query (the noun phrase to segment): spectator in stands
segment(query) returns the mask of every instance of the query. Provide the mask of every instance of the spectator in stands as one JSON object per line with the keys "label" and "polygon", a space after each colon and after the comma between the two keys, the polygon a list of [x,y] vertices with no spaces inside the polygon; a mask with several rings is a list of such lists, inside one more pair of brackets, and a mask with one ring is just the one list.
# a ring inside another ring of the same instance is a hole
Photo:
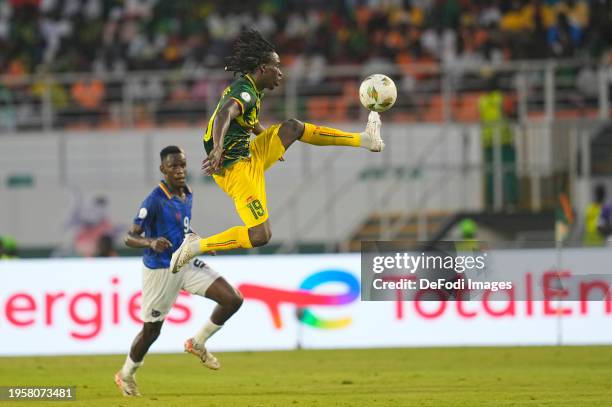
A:
{"label": "spectator in stands", "polygon": [[96,123],[100,121],[102,112],[101,109],[102,102],[105,94],[105,84],[100,80],[95,79],[91,80],[79,80],[72,86],[71,93],[72,97],[77,103],[80,109],[80,117],[84,118],[87,123]]}
{"label": "spectator in stands", "polygon": [[606,240],[610,241],[612,234],[612,201],[608,201],[602,205],[600,215],[599,215],[597,227],[599,232],[603,235]]}
{"label": "spectator in stands", "polygon": [[469,218],[463,218],[459,223],[459,237],[455,244],[457,252],[477,251],[481,249],[480,244],[478,240],[478,227],[476,223],[473,219]]}
{"label": "spectator in stands", "polygon": [[98,240],[97,248],[96,257],[114,257],[118,256],[118,255],[113,246],[113,236],[106,234],[101,236]]}
{"label": "spectator in stands", "polygon": [[601,53],[607,43],[606,28],[610,26],[610,6],[603,0],[567,0],[563,1],[523,0],[473,2],[456,0],[434,1],[429,0],[350,2],[308,2],[267,0],[249,3],[237,0],[209,2],[179,2],[152,0],[126,1],[62,1],[16,0],[0,4],[0,45],[6,44],[7,50],[0,57],[1,66],[9,66],[12,61],[21,61],[27,73],[32,73],[39,64],[51,65],[53,71],[92,71],[94,67],[111,71],[132,70],[170,69],[198,65],[221,67],[223,51],[244,28],[257,28],[279,46],[279,51],[285,55],[312,55],[313,44],[327,63],[359,63],[369,57],[372,50],[382,50],[383,55],[392,62],[401,52],[409,52],[416,57],[408,43],[413,43],[415,36],[422,36],[423,48],[440,60],[460,50],[461,31],[468,27],[485,27],[494,38],[501,31],[504,42],[513,47],[507,58],[546,58],[549,50],[540,44],[550,44],[556,56],[573,56],[578,46],[586,41],[590,52]]}
{"label": "spectator in stands", "polygon": [[559,13],[557,16],[557,23],[548,29],[548,39],[553,55],[562,58],[569,58],[573,56],[582,39],[582,29],[571,21],[565,13]]}
{"label": "spectator in stands", "polygon": [[570,197],[568,183],[569,185],[568,177],[557,177],[554,182],[557,193],[557,206],[555,212],[555,242],[563,242],[570,238],[575,229],[573,227],[575,223],[575,212]]}
{"label": "spectator in stands", "polygon": [[0,238],[0,259],[12,259],[18,257],[18,248],[16,240],[12,236],[8,235],[2,235]]}
{"label": "spectator in stands", "polygon": [[461,236],[459,237],[463,240],[472,239],[476,239],[477,235],[477,226],[473,219],[469,218],[465,218],[459,223]]}
{"label": "spectator in stands", "polygon": [[[404,74],[400,103],[412,94],[439,92],[434,76],[414,67],[444,64],[451,77],[450,86],[460,92],[470,87],[473,68],[487,63],[500,64],[509,59],[544,59],[551,56],[572,57],[584,54],[599,57],[609,49],[612,30],[612,2],[604,0],[501,0],[482,1],[446,0],[296,1],[263,0],[257,3],[238,0],[184,2],[151,0],[62,0],[14,0],[0,3],[0,67],[11,100],[19,101],[14,112],[3,108],[4,92],[0,89],[0,128],[17,128],[35,114],[43,90],[40,86],[24,89],[19,84],[27,74],[38,72],[42,65],[49,73],[66,72],[122,73],[126,71],[159,70],[193,71],[202,68],[223,68],[223,57],[229,45],[244,27],[257,28],[277,45],[290,69],[293,64],[301,86],[328,86],[324,74],[330,65],[358,64],[368,71],[384,72],[391,65],[394,71],[399,63]],[[54,108],[60,111],[66,97],[73,100],[88,124],[120,122],[120,114],[113,114],[113,106],[109,106],[110,120],[100,108],[100,103],[120,96],[123,89],[118,82],[114,84],[81,83],[66,89],[53,87]],[[200,81],[191,82],[180,77],[181,83],[172,86],[142,83],[129,88],[144,88],[133,95],[135,124],[150,125],[160,110],[157,105],[167,100],[182,108],[181,96],[194,94],[198,98],[213,91]],[[424,98],[409,114],[412,119],[439,120],[436,106]],[[139,95],[155,94],[151,103],[140,103]],[[582,75],[585,90],[591,84],[587,71]],[[64,119],[72,109],[65,109],[59,117]]]}
{"label": "spectator in stands", "polygon": [[64,233],[65,239],[61,246],[56,249],[53,255],[62,257],[67,256],[78,256],[89,257],[94,256],[98,253],[100,239],[104,236],[116,237],[122,233],[124,228],[122,226],[114,225],[110,218],[108,207],[108,202],[106,196],[95,196],[89,203],[84,203],[80,191],[75,190],[72,206]]}
{"label": "spectator in stands", "polygon": [[573,97],[579,107],[583,108],[591,106],[596,106],[598,99],[600,82],[599,80],[597,67],[592,64],[587,64],[581,67],[576,77],[576,88],[578,91]]}
{"label": "spectator in stands", "polygon": [[598,226],[603,204],[604,204],[606,196],[606,188],[602,185],[596,185],[594,192],[594,200],[589,205],[586,210],[584,220],[584,227],[583,244],[586,246],[600,246],[604,244],[605,240],[604,234],[600,231]]}
{"label": "spectator in stands", "polygon": [[13,132],[16,128],[16,114],[15,109],[13,105],[14,101],[13,95],[11,91],[0,82],[0,130],[4,130],[8,132]]}
{"label": "spectator in stands", "polygon": [[37,81],[33,85],[31,91],[33,95],[37,96],[41,101],[48,97],[54,109],[59,110],[65,109],[68,105],[68,95],[64,86],[56,81],[53,76],[41,68],[38,73]]}
{"label": "spectator in stands", "polygon": [[589,18],[589,22],[585,28],[585,43],[590,55],[596,56],[604,54],[610,47],[610,38],[612,38],[612,1],[606,0],[595,0],[590,3]]}
{"label": "spectator in stands", "polygon": [[502,207],[506,209],[514,209],[518,203],[516,169],[516,154],[512,132],[506,117],[504,95],[499,87],[497,77],[486,70],[484,74],[488,77],[488,91],[480,96],[478,101],[481,129],[481,139],[483,150],[483,161],[485,176],[485,206],[489,209],[493,209],[494,199],[496,164],[495,160],[496,152],[499,143],[501,172],[502,172]]}

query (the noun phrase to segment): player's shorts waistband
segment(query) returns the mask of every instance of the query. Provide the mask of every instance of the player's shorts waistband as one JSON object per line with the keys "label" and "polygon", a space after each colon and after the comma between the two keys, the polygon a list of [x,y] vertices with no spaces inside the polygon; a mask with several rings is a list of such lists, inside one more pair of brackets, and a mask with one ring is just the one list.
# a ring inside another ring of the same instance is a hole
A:
{"label": "player's shorts waistband", "polygon": [[169,271],[169,267],[167,268],[151,268],[145,265],[143,265],[143,269],[145,269],[149,271],[156,272],[167,272]]}

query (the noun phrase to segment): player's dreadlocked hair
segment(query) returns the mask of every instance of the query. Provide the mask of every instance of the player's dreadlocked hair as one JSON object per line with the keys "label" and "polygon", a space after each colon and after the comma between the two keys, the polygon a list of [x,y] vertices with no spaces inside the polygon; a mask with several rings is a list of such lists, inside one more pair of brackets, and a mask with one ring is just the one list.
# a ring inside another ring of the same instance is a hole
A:
{"label": "player's dreadlocked hair", "polygon": [[237,39],[233,46],[232,55],[226,58],[226,65],[225,70],[230,72],[247,74],[254,72],[260,65],[270,62],[270,54],[275,51],[274,46],[264,38],[257,30],[251,29],[252,30],[243,31]]}

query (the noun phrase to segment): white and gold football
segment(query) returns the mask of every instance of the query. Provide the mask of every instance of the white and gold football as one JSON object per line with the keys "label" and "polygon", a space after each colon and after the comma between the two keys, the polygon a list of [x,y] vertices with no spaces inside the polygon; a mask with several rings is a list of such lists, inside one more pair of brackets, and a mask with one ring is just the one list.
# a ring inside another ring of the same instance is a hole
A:
{"label": "white and gold football", "polygon": [[397,96],[397,89],[392,79],[385,75],[379,74],[374,74],[367,77],[361,84],[359,90],[359,94],[360,100],[363,106],[372,111],[383,112],[391,108],[395,103]]}

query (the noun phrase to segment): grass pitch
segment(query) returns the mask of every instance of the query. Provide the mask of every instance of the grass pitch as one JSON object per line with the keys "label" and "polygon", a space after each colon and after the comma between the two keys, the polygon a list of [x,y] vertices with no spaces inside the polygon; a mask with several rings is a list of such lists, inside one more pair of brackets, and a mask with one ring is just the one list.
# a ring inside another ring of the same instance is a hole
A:
{"label": "grass pitch", "polygon": [[125,355],[103,356],[0,358],[0,385],[75,385],[77,401],[15,402],[0,401],[0,406],[54,405],[65,406],[271,406],[547,406],[612,406],[612,347],[522,347],[518,348],[454,348],[347,350],[236,353],[218,353],[223,368],[216,372],[203,368],[193,356],[183,354],[149,355],[137,375],[142,398],[123,398],[114,384],[113,376],[124,360]]}

